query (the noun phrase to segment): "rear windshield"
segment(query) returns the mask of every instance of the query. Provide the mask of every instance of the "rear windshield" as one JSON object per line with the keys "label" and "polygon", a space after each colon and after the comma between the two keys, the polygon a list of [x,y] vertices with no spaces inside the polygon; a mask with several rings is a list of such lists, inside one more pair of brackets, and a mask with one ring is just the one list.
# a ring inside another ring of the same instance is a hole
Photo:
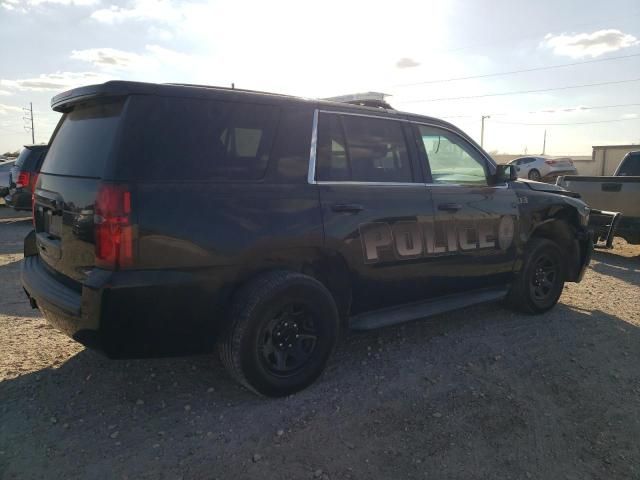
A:
{"label": "rear windshield", "polygon": [[61,123],[53,139],[41,170],[41,172],[62,175],[100,178],[103,174],[106,161],[111,151],[123,106],[124,100],[78,105],[61,119]]}
{"label": "rear windshield", "polygon": [[618,176],[640,176],[640,153],[638,154],[629,155],[623,162],[619,169]]}
{"label": "rear windshield", "polygon": [[31,150],[25,147],[26,148],[23,148],[15,162],[15,166],[19,167],[23,166],[26,159],[31,153]]}

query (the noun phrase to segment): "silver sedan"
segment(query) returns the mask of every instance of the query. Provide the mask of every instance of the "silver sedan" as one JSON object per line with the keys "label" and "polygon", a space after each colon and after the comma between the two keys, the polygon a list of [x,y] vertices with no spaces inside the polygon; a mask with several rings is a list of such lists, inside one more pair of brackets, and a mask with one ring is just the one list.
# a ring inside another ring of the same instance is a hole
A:
{"label": "silver sedan", "polygon": [[551,180],[561,175],[576,175],[577,171],[571,159],[567,157],[557,158],[542,156],[528,156],[515,159],[508,163],[515,166],[519,178],[527,178],[534,181]]}

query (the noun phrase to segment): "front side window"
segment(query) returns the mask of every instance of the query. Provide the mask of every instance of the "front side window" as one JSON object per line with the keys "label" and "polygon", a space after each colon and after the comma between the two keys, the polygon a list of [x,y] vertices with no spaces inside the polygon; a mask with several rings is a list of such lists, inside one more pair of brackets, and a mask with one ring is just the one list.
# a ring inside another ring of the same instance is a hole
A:
{"label": "front side window", "polygon": [[434,127],[419,125],[418,130],[424,145],[431,172],[433,183],[472,185],[487,185],[487,178],[484,158],[477,152],[463,139],[454,133]]}
{"label": "front side window", "polygon": [[411,183],[413,179],[409,156],[401,123],[397,121],[375,118],[349,115],[321,114],[319,118],[316,179],[322,181],[350,181],[380,183]]}

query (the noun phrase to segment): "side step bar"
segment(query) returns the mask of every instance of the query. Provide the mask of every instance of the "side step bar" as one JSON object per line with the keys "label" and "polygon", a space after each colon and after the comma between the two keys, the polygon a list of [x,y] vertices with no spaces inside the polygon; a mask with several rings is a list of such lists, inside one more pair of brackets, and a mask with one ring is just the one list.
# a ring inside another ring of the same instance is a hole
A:
{"label": "side step bar", "polygon": [[506,286],[497,288],[485,289],[462,293],[431,300],[411,303],[360,314],[350,318],[349,325],[352,330],[369,330],[393,325],[428,317],[482,303],[491,302],[503,299],[509,290]]}

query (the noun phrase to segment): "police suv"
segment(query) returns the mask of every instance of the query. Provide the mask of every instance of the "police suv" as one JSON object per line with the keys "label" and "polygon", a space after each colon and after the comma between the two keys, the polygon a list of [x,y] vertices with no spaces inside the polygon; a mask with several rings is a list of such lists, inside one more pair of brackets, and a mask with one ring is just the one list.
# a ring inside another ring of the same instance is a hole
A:
{"label": "police suv", "polygon": [[64,113],[53,135],[33,196],[34,229],[26,238],[21,280],[33,307],[40,309],[50,323],[80,342],[114,357],[185,353],[216,348],[232,377],[259,394],[282,397],[310,385],[322,372],[344,329],[370,329],[416,319],[478,303],[499,300],[526,313],[544,313],[557,303],[565,282],[580,282],[590,258],[592,243],[587,227],[590,209],[575,195],[557,186],[518,180],[512,166],[498,166],[474,141],[453,125],[437,119],[395,111],[384,104],[366,106],[215,87],[114,82],[74,89],[52,98],[52,109]]}

